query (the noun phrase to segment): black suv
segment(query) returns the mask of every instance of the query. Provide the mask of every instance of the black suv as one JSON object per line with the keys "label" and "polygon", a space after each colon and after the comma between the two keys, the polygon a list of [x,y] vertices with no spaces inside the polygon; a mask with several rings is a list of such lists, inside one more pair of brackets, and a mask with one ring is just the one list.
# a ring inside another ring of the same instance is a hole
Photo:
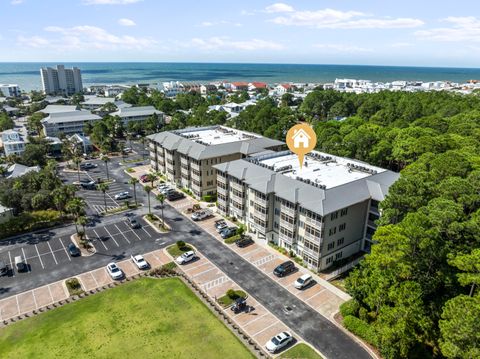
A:
{"label": "black suv", "polygon": [[1,260],[0,261],[0,276],[6,275],[8,273],[9,269],[7,265]]}
{"label": "black suv", "polygon": [[253,239],[249,236],[243,236],[243,237],[236,241],[235,243],[237,247],[242,248],[246,247],[254,243]]}
{"label": "black suv", "polygon": [[167,198],[169,201],[173,201],[181,199],[185,197],[186,196],[182,193],[177,191],[172,191],[174,192],[170,192],[167,194]]}
{"label": "black suv", "polygon": [[296,269],[295,264],[291,261],[286,261],[275,268],[273,272],[277,277],[283,277],[289,274],[294,272]]}

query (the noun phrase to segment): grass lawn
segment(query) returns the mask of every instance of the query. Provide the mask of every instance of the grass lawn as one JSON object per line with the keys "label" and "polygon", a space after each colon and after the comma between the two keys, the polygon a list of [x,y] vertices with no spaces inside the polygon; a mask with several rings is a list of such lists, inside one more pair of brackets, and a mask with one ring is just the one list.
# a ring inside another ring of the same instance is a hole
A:
{"label": "grass lawn", "polygon": [[184,253],[188,251],[193,250],[193,248],[187,244],[180,249],[176,244],[175,244],[168,247],[167,248],[168,253],[174,258],[175,258],[182,255]]}
{"label": "grass lawn", "polygon": [[280,358],[285,359],[322,359],[322,357],[315,351],[309,346],[303,343],[300,343],[281,354]]}
{"label": "grass lawn", "polygon": [[231,297],[226,294],[219,298],[218,299],[218,303],[224,307],[227,307],[233,304],[234,301],[238,298],[243,297],[241,298],[245,298],[248,296],[247,295],[244,291],[238,290],[234,290],[234,295],[235,296]]}
{"label": "grass lawn", "polygon": [[0,338],[1,358],[43,358],[192,358],[254,358],[249,350],[210,311],[183,282],[176,278],[162,279],[142,278],[37,316],[8,326],[0,330]]}

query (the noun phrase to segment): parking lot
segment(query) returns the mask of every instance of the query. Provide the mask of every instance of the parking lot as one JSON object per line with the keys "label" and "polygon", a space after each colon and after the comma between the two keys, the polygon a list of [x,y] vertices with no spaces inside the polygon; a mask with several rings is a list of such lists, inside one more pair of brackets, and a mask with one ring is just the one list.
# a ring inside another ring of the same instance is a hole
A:
{"label": "parking lot", "polygon": [[[106,192],[105,199],[103,193],[99,190],[91,190],[79,189],[77,195],[85,200],[92,212],[98,214],[105,211],[105,201],[106,203],[106,210],[112,210],[121,206],[126,200],[115,200],[115,195],[125,191],[128,191],[131,197],[126,199],[133,203],[133,188],[131,185],[116,181],[108,183],[109,188]],[[103,169],[99,168],[87,171],[80,171],[80,177],[81,181],[93,181],[98,182],[98,179],[106,180],[106,175]],[[78,173],[69,171],[60,173],[64,179],[69,183],[78,182]]]}
{"label": "parking lot", "polygon": [[[302,340],[295,333],[261,304],[249,293],[247,300],[248,309],[236,314],[228,308],[224,309],[225,313],[231,317],[240,327],[262,347],[275,335],[283,331],[288,331],[296,337],[296,340]],[[216,300],[225,294],[228,289],[243,290],[237,284],[216,266],[213,264],[200,253],[198,253],[199,259],[179,267],[213,299]]]}

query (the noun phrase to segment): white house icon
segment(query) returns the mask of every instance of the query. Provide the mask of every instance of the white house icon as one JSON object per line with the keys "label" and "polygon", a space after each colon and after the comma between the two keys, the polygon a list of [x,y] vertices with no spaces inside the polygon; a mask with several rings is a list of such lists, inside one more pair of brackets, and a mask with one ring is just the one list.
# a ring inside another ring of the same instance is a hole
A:
{"label": "white house icon", "polygon": [[312,138],[302,129],[299,130],[294,130],[294,134],[292,138],[294,142],[294,148],[298,148],[302,147],[300,145],[302,144],[304,149],[309,147],[309,140]]}

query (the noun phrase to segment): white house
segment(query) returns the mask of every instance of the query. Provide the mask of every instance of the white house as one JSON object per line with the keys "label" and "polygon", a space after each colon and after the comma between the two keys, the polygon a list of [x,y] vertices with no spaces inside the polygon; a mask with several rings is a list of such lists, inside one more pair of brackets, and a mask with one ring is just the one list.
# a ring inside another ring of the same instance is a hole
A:
{"label": "white house", "polygon": [[294,135],[292,136],[294,143],[294,147],[297,148],[303,147],[304,148],[308,148],[309,146],[309,140],[312,138],[302,129],[294,131]]}
{"label": "white house", "polygon": [[16,84],[0,84],[0,96],[9,97],[18,97],[22,94],[21,93],[19,86]]}
{"label": "white house", "polygon": [[171,81],[169,82],[164,82],[160,85],[158,89],[162,92],[163,92],[166,97],[175,97],[177,94],[182,93],[185,91],[183,84],[178,81]]}
{"label": "white house", "polygon": [[14,130],[7,130],[2,132],[1,139],[5,154],[7,156],[14,154],[19,155],[25,151],[25,147],[26,143],[20,133]]}
{"label": "white house", "polygon": [[3,223],[7,221],[12,218],[13,218],[13,209],[11,208],[6,207],[0,204],[0,223]]}

